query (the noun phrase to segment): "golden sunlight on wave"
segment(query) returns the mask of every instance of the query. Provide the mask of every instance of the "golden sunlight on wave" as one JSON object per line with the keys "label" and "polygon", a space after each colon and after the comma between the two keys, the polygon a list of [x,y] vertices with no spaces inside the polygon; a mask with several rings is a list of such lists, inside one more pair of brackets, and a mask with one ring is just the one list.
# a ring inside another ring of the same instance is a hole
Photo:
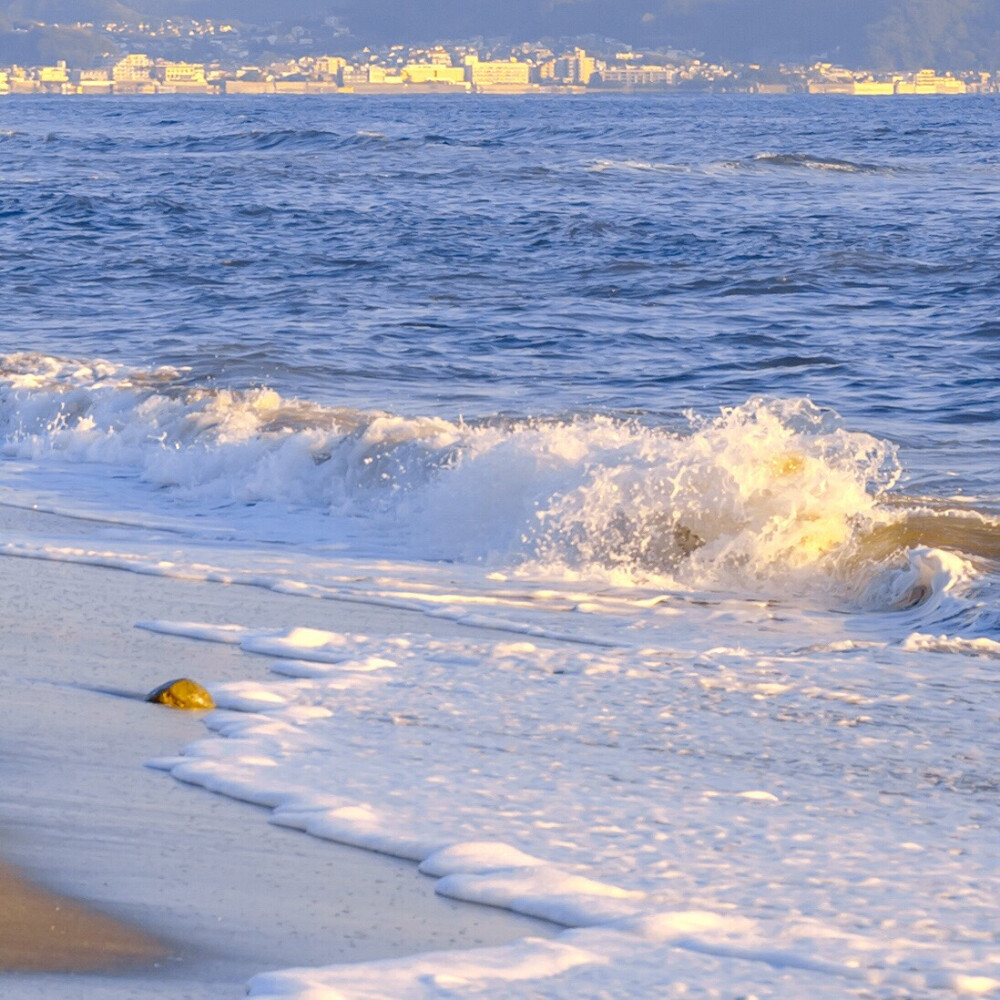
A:
{"label": "golden sunlight on wave", "polygon": [[919,510],[896,511],[893,522],[879,524],[863,534],[858,541],[858,556],[864,560],[880,561],[900,551],[923,547],[957,551],[971,557],[1000,561],[1000,523],[979,513],[949,510],[934,511],[923,507]]}

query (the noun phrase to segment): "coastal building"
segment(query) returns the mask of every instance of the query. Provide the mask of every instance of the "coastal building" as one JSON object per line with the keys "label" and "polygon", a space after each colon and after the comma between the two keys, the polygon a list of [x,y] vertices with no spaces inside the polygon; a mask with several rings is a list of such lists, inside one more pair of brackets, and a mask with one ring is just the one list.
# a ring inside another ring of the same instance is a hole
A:
{"label": "coastal building", "polygon": [[339,81],[343,87],[352,87],[370,85],[381,85],[386,84],[395,85],[402,84],[402,77],[396,74],[389,74],[384,66],[373,64],[367,64],[359,66],[345,66],[340,74]]}
{"label": "coastal building", "polygon": [[321,78],[337,79],[341,73],[348,65],[346,59],[340,57],[323,56],[317,57],[313,65],[313,70],[314,74]]}
{"label": "coastal building", "polygon": [[400,75],[405,84],[436,84],[464,86],[466,82],[465,75],[465,68],[460,66],[444,65],[440,63],[407,63],[402,68]]}
{"label": "coastal building", "polygon": [[557,61],[553,57],[537,64],[534,72],[532,76],[535,81],[544,84],[551,84],[555,82]]}
{"label": "coastal building", "polygon": [[352,88],[359,85],[366,85],[369,81],[369,66],[362,66],[346,65],[340,69],[338,76],[338,81],[343,88]]}
{"label": "coastal building", "polygon": [[469,81],[474,88],[526,87],[530,85],[530,67],[528,63],[510,60],[504,61],[480,61],[475,57],[469,57],[466,66]]}
{"label": "coastal building", "polygon": [[12,95],[22,95],[37,94],[42,92],[40,81],[28,75],[23,67],[11,67],[8,79],[8,92]]}
{"label": "coastal building", "polygon": [[899,80],[896,84],[895,92],[899,94],[918,95],[953,95],[964,94],[968,91],[965,82],[950,75],[938,76],[934,69],[922,69],[915,75],[911,81]]}
{"label": "coastal building", "polygon": [[454,64],[450,53],[442,46],[435,46],[435,47],[422,53],[422,61],[437,65],[450,67]]}
{"label": "coastal building", "polygon": [[112,68],[112,78],[115,84],[128,83],[144,83],[151,80],[154,63],[146,54],[137,53],[127,55],[115,62]]}
{"label": "coastal building", "polygon": [[205,93],[207,89],[207,83],[204,65],[184,62],[170,62],[162,60],[158,60],[153,71],[155,78],[177,93]]}
{"label": "coastal building", "polygon": [[70,71],[70,81],[73,85],[77,94],[89,96],[110,95],[113,91],[114,84],[109,69],[75,69]]}
{"label": "coastal building", "polygon": [[849,69],[824,62],[814,64],[809,67],[809,76],[806,87],[808,94],[847,95],[855,95],[855,74]]}
{"label": "coastal building", "polygon": [[403,62],[397,71],[382,65],[372,64],[356,67],[345,67],[341,72],[339,80],[342,88],[350,92],[366,94],[391,93],[423,94],[446,93],[462,94],[469,91],[470,86],[465,79],[465,67],[445,66],[439,64]]}
{"label": "coastal building", "polygon": [[652,65],[637,65],[630,63],[623,66],[609,66],[602,69],[599,74],[600,82],[605,86],[627,89],[670,86],[675,82],[676,70],[672,67]]}
{"label": "coastal building", "polygon": [[895,92],[895,84],[891,81],[878,81],[874,79],[855,81],[854,85],[853,94],[859,96],[892,96]]}
{"label": "coastal building", "polygon": [[[666,51],[656,56],[628,51],[616,52],[610,66],[580,47],[559,51],[534,43],[485,45],[481,42],[428,46],[395,45],[379,49],[365,48],[350,58],[327,55],[283,56],[260,66],[239,65],[251,50],[211,53],[211,62],[175,61],[134,52],[114,59],[99,70],[68,67],[65,62],[29,67],[3,66],[0,94],[277,93],[525,93],[581,93],[591,88],[625,91],[674,88],[767,94],[797,93],[872,96],[960,94],[994,94],[1000,92],[998,73],[972,69],[941,75],[929,67],[918,72],[878,75],[825,62],[805,66],[781,65],[765,70],[757,63],[727,65],[704,62],[693,52]],[[146,33],[153,45],[160,28]],[[299,42],[307,35],[292,33]]]}
{"label": "coastal building", "polygon": [[333,94],[338,92],[339,88],[335,82],[329,81],[275,81],[273,85],[275,94],[284,95],[314,95]]}
{"label": "coastal building", "polygon": [[53,66],[44,66],[39,68],[38,75],[39,81],[44,84],[54,84],[61,85],[69,82],[69,75],[65,61],[61,61]]}
{"label": "coastal building", "polygon": [[39,92],[47,94],[66,94],[74,92],[69,80],[69,74],[65,61],[60,61],[56,65],[39,67],[36,73]]}
{"label": "coastal building", "polygon": [[585,50],[581,48],[575,48],[572,55],[566,55],[556,60],[555,77],[566,83],[586,86],[590,84],[592,77],[597,73],[597,64],[595,59],[588,56]]}

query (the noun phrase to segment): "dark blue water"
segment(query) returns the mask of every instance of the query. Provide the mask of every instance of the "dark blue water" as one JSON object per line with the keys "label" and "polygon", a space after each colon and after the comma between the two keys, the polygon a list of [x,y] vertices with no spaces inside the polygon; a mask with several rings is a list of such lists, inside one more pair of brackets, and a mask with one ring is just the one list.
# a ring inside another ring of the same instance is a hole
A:
{"label": "dark blue water", "polygon": [[654,421],[764,395],[808,398],[842,413],[850,425],[899,441],[922,488],[947,493],[950,473],[966,492],[994,494],[1000,408],[1000,117],[991,99],[689,98],[314,99],[11,99],[0,105],[0,350],[189,367],[188,383],[241,387],[261,384],[324,403],[447,416],[635,411]]}

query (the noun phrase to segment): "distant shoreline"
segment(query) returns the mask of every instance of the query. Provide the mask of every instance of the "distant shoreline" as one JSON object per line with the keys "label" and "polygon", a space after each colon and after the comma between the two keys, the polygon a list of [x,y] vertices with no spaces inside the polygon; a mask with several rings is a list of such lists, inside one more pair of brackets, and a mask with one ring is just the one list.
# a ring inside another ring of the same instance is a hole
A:
{"label": "distant shoreline", "polygon": [[984,98],[998,98],[1000,93],[934,94],[879,94],[836,92],[813,93],[797,90],[722,90],[663,88],[620,88],[551,87],[541,88],[466,90],[459,88],[427,88],[419,86],[398,86],[328,89],[292,88],[228,91],[210,90],[188,91],[176,90],[104,92],[66,94],[41,91],[20,91],[0,94],[0,98],[97,98],[104,100],[117,98],[138,99],[184,97],[203,97],[211,99],[258,97],[276,98],[297,96],[346,98],[393,97],[413,98],[435,96],[454,98],[527,96],[544,98],[573,96],[614,97],[660,96],[669,98],[693,96],[710,97],[737,96],[759,98],[785,97],[820,98],[840,97],[863,98]]}

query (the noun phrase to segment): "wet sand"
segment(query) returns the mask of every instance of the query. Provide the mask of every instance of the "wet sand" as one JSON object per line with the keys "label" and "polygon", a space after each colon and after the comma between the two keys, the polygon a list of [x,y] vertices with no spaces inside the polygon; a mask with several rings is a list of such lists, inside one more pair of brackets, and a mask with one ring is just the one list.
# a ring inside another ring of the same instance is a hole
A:
{"label": "wet sand", "polygon": [[[152,758],[171,755],[208,734],[200,713],[182,712],[95,690],[101,688],[144,694],[167,679],[186,674],[203,683],[268,677],[270,661],[233,648],[135,630],[135,621],[154,618],[276,627],[298,625],[369,633],[458,632],[462,627],[409,612],[285,596],[254,588],[184,581],[61,562],[0,555],[0,694],[5,706],[0,737],[0,856],[30,882],[78,902],[72,905],[42,894],[23,913],[43,922],[8,944],[17,961],[3,967],[50,971],[0,973],[0,995],[26,1000],[210,999],[243,996],[246,980],[259,972],[295,966],[317,966],[492,944],[556,932],[552,925],[436,896],[433,882],[408,862],[340,845],[267,823],[266,810],[186,785],[143,764]],[[0,530],[9,539],[29,539],[36,524],[42,538],[81,530],[79,523],[0,508]],[[146,963],[117,970],[119,956]]]}
{"label": "wet sand", "polygon": [[169,955],[169,948],[163,943],[137,929],[66,898],[47,891],[27,881],[12,867],[0,863],[0,972],[77,972],[109,971],[133,965],[145,965],[155,969],[156,962]]}

